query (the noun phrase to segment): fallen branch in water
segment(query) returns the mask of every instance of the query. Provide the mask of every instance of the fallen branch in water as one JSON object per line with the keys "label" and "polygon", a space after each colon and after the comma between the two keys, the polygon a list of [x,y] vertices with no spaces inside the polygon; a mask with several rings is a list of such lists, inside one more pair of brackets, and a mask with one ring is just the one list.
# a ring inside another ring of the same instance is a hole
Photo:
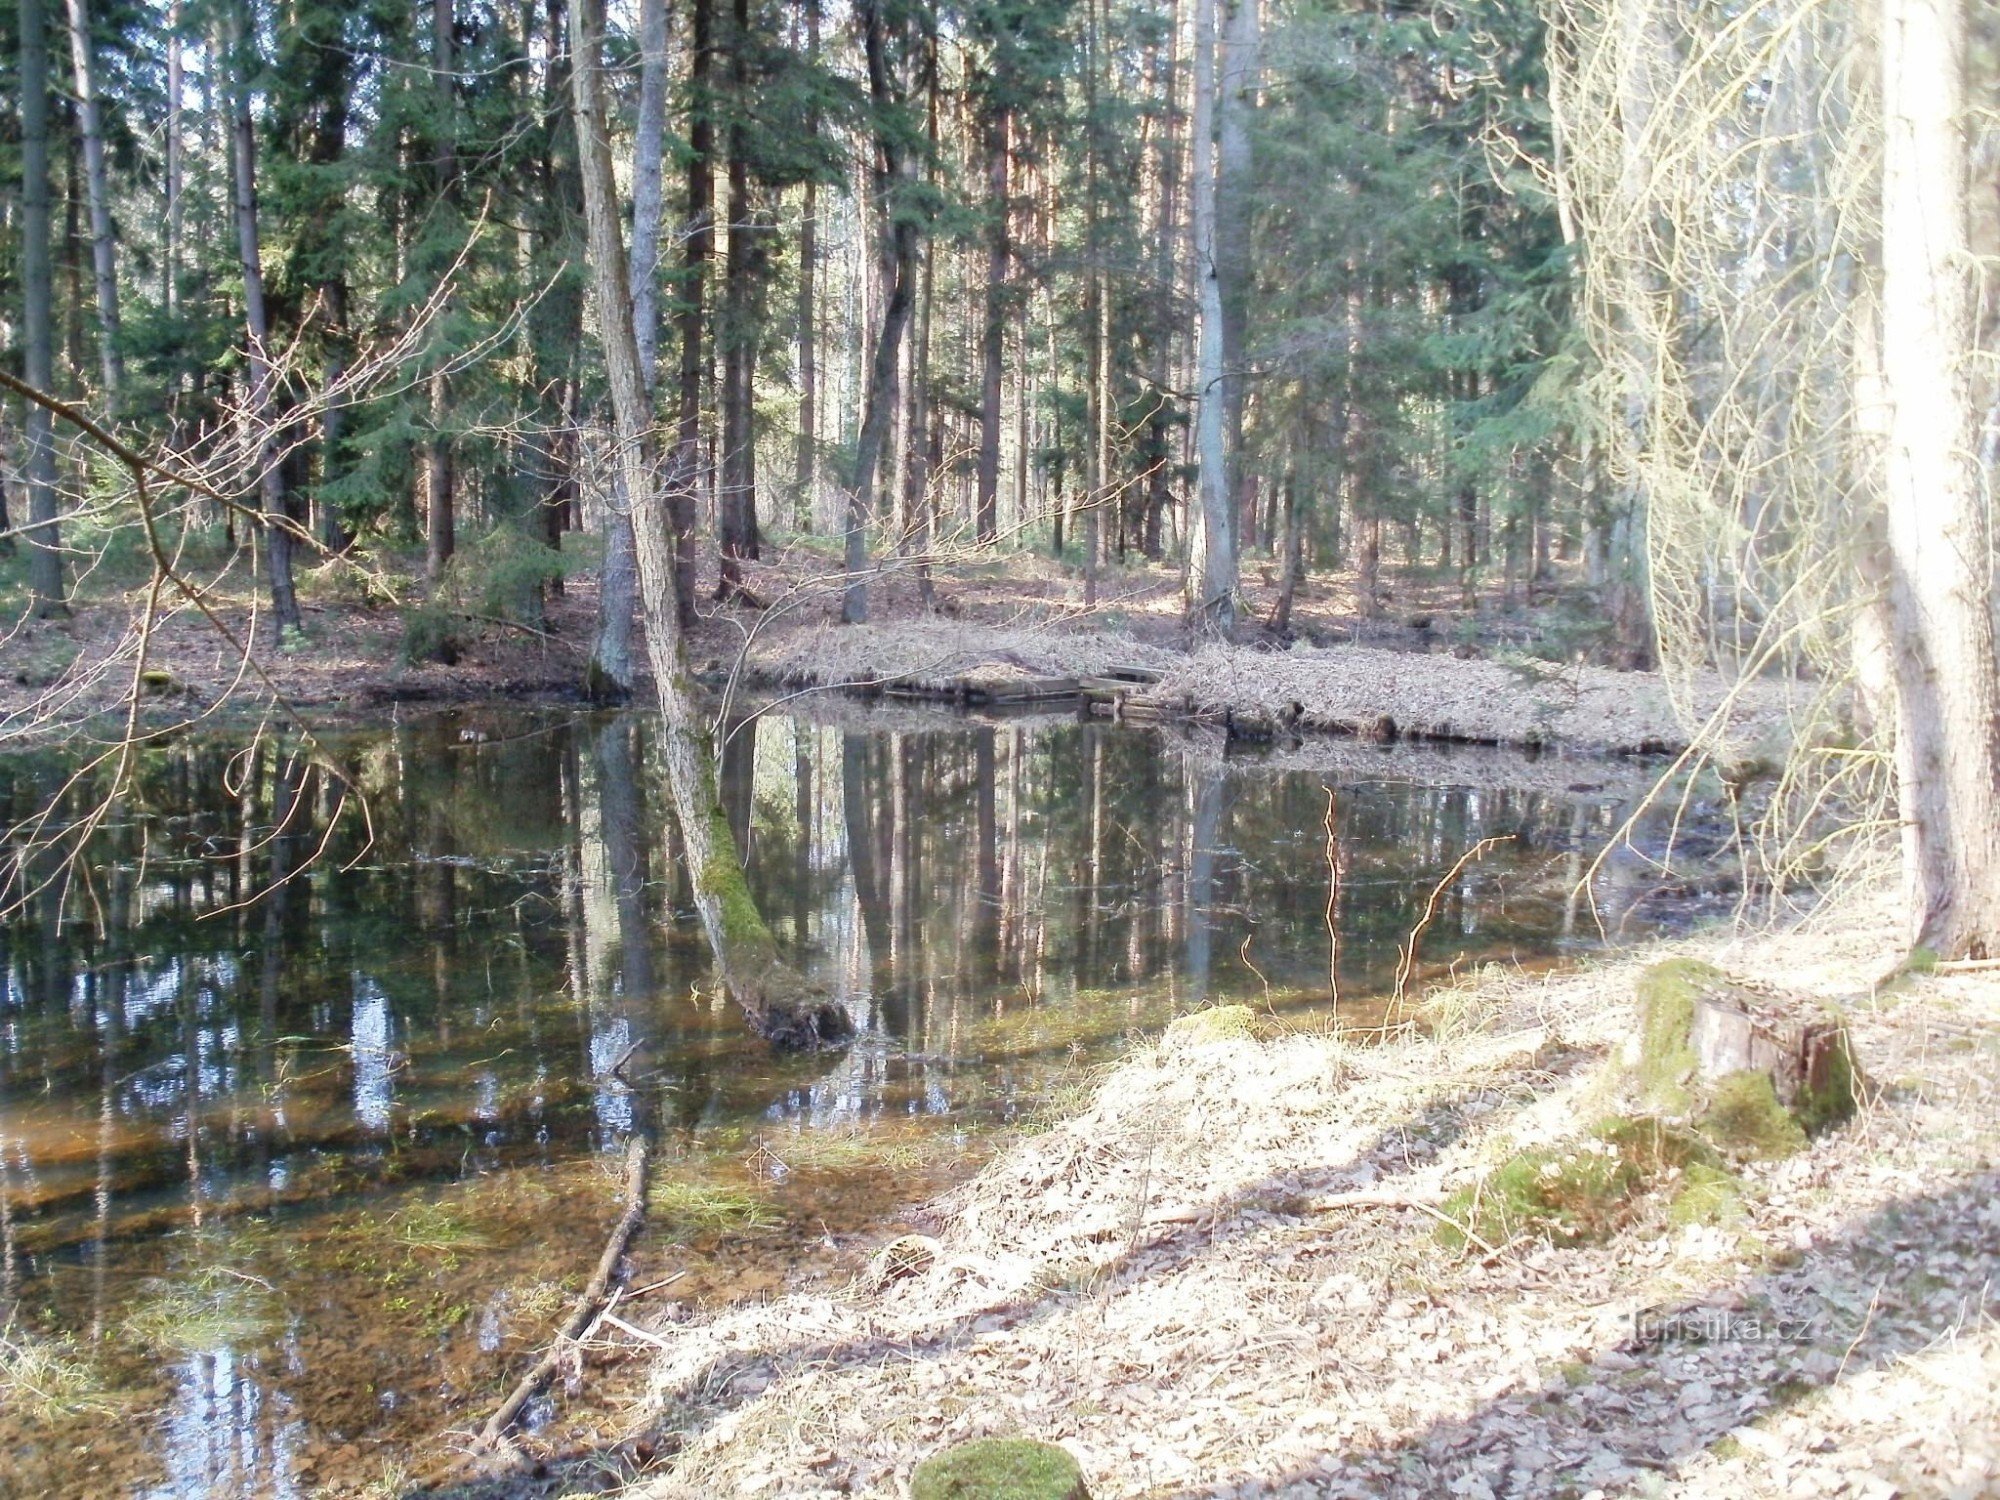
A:
{"label": "fallen branch in water", "polygon": [[605,1302],[609,1283],[630,1241],[643,1219],[646,1199],[647,1153],[643,1139],[635,1135],[628,1144],[623,1213],[608,1239],[594,1273],[554,1341],[485,1424],[478,1437],[479,1446],[493,1451],[507,1445],[506,1432],[529,1400],[554,1373],[566,1351],[574,1344]]}

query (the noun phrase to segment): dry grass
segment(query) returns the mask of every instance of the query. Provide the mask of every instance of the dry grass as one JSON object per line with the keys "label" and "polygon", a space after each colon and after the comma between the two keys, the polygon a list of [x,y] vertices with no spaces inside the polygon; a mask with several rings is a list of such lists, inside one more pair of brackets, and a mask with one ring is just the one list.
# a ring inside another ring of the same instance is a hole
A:
{"label": "dry grass", "polygon": [[0,1328],[0,1408],[10,1409],[37,1423],[82,1415],[113,1415],[124,1403],[91,1354],[69,1338],[49,1338],[19,1328],[11,1320]]}
{"label": "dry grass", "polygon": [[[1210,645],[1177,660],[1157,690],[1162,700],[1185,699],[1207,714],[1253,709],[1276,717],[1297,713],[1304,727],[1349,731],[1390,719],[1402,734],[1517,745],[1547,744],[1600,753],[1682,748],[1689,732],[1660,677],[1587,666],[1471,659],[1352,646],[1321,650],[1302,645],[1283,652]],[[1744,692],[1733,725],[1739,754],[1770,753],[1783,741],[1782,693],[1776,685],[1756,684]],[[1700,682],[1691,709],[1702,716],[1712,712],[1729,690],[1720,678]]]}
{"label": "dry grass", "polygon": [[[1094,1495],[1541,1493],[1685,1484],[1691,1493],[1784,1494],[1830,1430],[1844,1468],[1812,1493],[1870,1493],[1855,1476],[1893,1439],[1896,1483],[1926,1493],[1975,1470],[1992,1452],[1938,1416],[1963,1389],[1993,1390],[2000,1356],[1980,1300],[2000,1269],[1990,1162],[2000,1139],[1987,1084],[2000,1042],[2000,986],[1989,976],[1940,976],[1877,986],[1894,935],[1879,904],[1810,933],[1677,945],[1753,977],[1774,972],[1848,1009],[1863,1060],[1891,1089],[1855,1124],[1785,1164],[1748,1167],[1744,1221],[1728,1228],[1644,1223],[1599,1246],[1447,1252],[1426,1209],[1521,1148],[1576,1139],[1622,1098],[1633,963],[1545,978],[1491,972],[1453,992],[1443,1033],[1368,1047],[1310,1034],[1149,1051],[1105,1077],[1080,1114],[1014,1148],[928,1213],[943,1250],[933,1271],[876,1292],[798,1293],[687,1325],[656,1369],[649,1422],[681,1429],[687,1444],[647,1495],[897,1493],[913,1464],[944,1443],[1011,1430],[1061,1441],[1080,1458]],[[1793,1343],[1673,1344],[1632,1352],[1632,1315],[1653,1305],[1783,1315],[1811,1330]],[[1852,1398],[1877,1385],[1906,1401],[1892,1417]],[[1759,1417],[1805,1396],[1819,1425]]]}
{"label": "dry grass", "polygon": [[919,618],[890,625],[839,626],[822,624],[777,632],[752,643],[745,662],[758,679],[788,687],[861,685],[945,692],[962,679],[998,682],[1100,675],[1120,666],[1143,666],[1165,671],[1179,659],[1180,653],[1140,643],[1123,634],[1025,626],[992,626]]}
{"label": "dry grass", "polygon": [[1735,696],[1720,677],[1700,680],[1692,702],[1677,708],[1660,676],[1533,661],[1507,662],[1357,646],[1274,650],[1245,645],[1207,645],[1191,654],[1120,633],[1058,625],[988,624],[922,618],[888,625],[845,627],[823,623],[782,626],[752,640],[743,659],[749,681],[792,691],[845,687],[949,693],[962,682],[998,685],[1020,680],[1102,676],[1122,667],[1144,667],[1164,675],[1145,698],[1170,714],[1212,717],[1254,714],[1312,730],[1373,733],[1385,719],[1403,736],[1520,746],[1556,746],[1594,754],[1680,750],[1689,740],[1688,714],[1705,717],[1729,700],[1729,732],[1719,737],[1730,758],[1771,758],[1785,744],[1785,690],[1779,683],[1751,683]]}

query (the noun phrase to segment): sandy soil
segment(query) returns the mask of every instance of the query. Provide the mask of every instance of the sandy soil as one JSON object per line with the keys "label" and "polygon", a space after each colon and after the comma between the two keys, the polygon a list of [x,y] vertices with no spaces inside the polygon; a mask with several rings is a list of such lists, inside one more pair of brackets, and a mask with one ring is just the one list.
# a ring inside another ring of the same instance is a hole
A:
{"label": "sandy soil", "polygon": [[[1941,974],[1880,986],[1895,932],[1879,902],[1789,935],[1679,944],[1747,978],[1813,993],[1844,1008],[1877,1092],[1859,1120],[1784,1162],[1748,1167],[1745,1216],[1733,1225],[1671,1229],[1656,1214],[1597,1246],[1509,1245],[1493,1255],[1446,1250],[1428,1207],[1523,1145],[1569,1141],[1622,1104],[1637,959],[1554,978],[1489,973],[1444,996],[1438,1035],[1369,1047],[1311,1034],[1161,1046],[1104,1079],[1086,1111],[1017,1147],[929,1209],[937,1257],[924,1273],[876,1287],[857,1251],[845,1292],[810,1289],[694,1323],[663,1325],[651,1396],[628,1415],[649,1449],[674,1454],[638,1491],[649,1496],[901,1494],[912,1465],[942,1446],[981,1434],[1022,1432],[1065,1444],[1100,1497],[1411,1495],[1977,1496],[2000,1487],[2000,1205],[2000,1112],[1990,1082],[2000,1043],[2000,978]],[[1676,1319],[1660,1341],[1636,1337],[1641,1315]]]}

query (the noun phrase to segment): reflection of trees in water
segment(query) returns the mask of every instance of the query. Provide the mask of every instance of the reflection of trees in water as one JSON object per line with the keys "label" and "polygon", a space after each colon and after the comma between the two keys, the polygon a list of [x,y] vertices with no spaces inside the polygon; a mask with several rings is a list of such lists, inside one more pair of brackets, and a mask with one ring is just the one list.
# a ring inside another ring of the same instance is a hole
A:
{"label": "reflection of trees in water", "polygon": [[[335,819],[334,785],[270,738],[252,746],[193,738],[151,751],[73,891],[49,888],[0,928],[8,1050],[0,1053],[0,1089],[48,1099],[54,1126],[32,1143],[36,1195],[24,1224],[104,1243],[118,1232],[114,1204],[211,1212],[314,1190],[313,1173],[339,1166],[349,1186],[587,1147],[665,1110],[677,1130],[751,1116],[812,1077],[884,1098],[929,1087],[872,1052],[843,1067],[773,1062],[750,1043],[738,1015],[713,1010],[710,962],[693,920],[645,715],[558,720],[511,716],[421,723],[333,740],[344,773],[369,791],[374,845],[364,849],[358,819]],[[1150,1002],[1261,992],[1251,963],[1277,986],[1324,991],[1328,953],[1324,786],[1315,774],[1271,775],[1099,725],[990,725],[872,732],[800,722],[735,725],[722,753],[722,798],[761,909],[780,920],[787,954],[914,1053],[969,1059],[998,1019],[1107,1005],[1093,1034],[1113,1034]],[[1528,849],[1478,865],[1447,896],[1427,956],[1533,951],[1559,930],[1563,889],[1609,814],[1592,802],[1513,790],[1358,783],[1341,787],[1336,820],[1346,867],[1339,913],[1343,987],[1353,996],[1381,983],[1432,881],[1478,836],[1525,827]],[[19,771],[9,792],[51,795],[61,769]]]}

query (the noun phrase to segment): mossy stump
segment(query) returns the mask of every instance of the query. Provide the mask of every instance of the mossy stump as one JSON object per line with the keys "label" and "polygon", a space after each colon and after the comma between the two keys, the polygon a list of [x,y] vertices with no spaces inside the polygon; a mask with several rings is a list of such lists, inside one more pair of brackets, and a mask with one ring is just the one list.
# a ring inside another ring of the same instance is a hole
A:
{"label": "mossy stump", "polygon": [[1062,1447],[1029,1439],[991,1438],[971,1441],[930,1457],[916,1467],[911,1480],[911,1500],[1089,1500],[1079,1465]]}
{"label": "mossy stump", "polygon": [[1211,1007],[1182,1016],[1170,1022],[1162,1040],[1168,1047],[1191,1047],[1254,1038],[1254,1014],[1248,1006],[1238,1004]]}
{"label": "mossy stump", "polygon": [[1753,989],[1694,959],[1675,959],[1648,967],[1637,984],[1641,1013],[1640,1082],[1649,1103],[1693,1119],[1705,1137],[1740,1156],[1772,1158],[1803,1148],[1808,1133],[1845,1122],[1856,1109],[1860,1077],[1845,1025],[1810,1000]]}

